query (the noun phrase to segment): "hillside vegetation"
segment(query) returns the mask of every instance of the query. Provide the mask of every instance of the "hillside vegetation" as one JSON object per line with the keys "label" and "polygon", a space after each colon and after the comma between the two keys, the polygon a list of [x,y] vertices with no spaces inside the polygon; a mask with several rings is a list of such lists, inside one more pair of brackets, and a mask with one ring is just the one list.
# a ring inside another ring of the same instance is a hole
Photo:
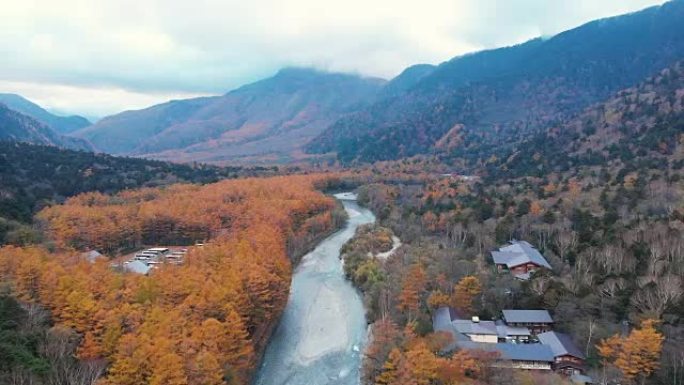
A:
{"label": "hillside vegetation", "polygon": [[[470,144],[499,146],[507,144],[511,136],[528,135],[547,128],[620,90],[634,85],[684,57],[684,1],[676,0],[632,14],[595,21],[546,39],[536,39],[523,44],[461,56],[441,64],[402,93],[378,101],[369,107],[339,120],[306,147],[313,153],[334,152],[343,162],[397,159],[418,154],[449,152],[455,149],[467,150]],[[437,144],[441,142],[452,142],[447,146]],[[460,140],[446,140],[459,136]]]}
{"label": "hillside vegetation", "polygon": [[129,111],[105,118],[94,125],[73,134],[91,141],[98,150],[116,154],[140,155],[163,160],[190,162],[195,161],[219,163],[232,162],[264,162],[277,163],[285,161],[295,161],[303,157],[302,146],[320,133],[330,124],[340,117],[371,102],[383,84],[382,80],[351,75],[322,72],[310,69],[285,68],[272,77],[241,87],[222,96],[173,101],[137,111]]}
{"label": "hillside vegetation", "polygon": [[27,225],[31,223],[33,215],[44,207],[63,202],[67,198],[84,192],[93,191],[104,193],[115,193],[122,190],[166,185],[182,182],[207,183],[215,182],[221,179],[242,176],[266,175],[277,172],[277,169],[259,167],[249,168],[230,167],[224,168],[200,165],[181,165],[163,162],[132,158],[126,158],[88,152],[67,150],[49,146],[40,146],[32,144],[0,141],[0,244],[6,243],[23,244],[37,241],[40,236]]}
{"label": "hillside vegetation", "polygon": [[[53,253],[39,247],[19,248],[10,246],[0,249],[0,280],[8,291],[23,303],[43,305],[49,310],[57,327],[64,329],[75,343],[77,357],[84,363],[100,363],[100,375],[106,366],[106,375],[102,383],[110,385],[145,384],[181,384],[214,385],[247,383],[263,348],[286,303],[291,275],[291,260],[309,247],[312,241],[340,225],[333,200],[316,191],[314,186],[326,182],[321,176],[286,177],[225,181],[203,186],[185,185],[129,191],[111,196],[89,193],[72,198],[63,205],[47,209],[39,215],[59,250]],[[126,246],[135,239],[181,245],[199,236],[209,239],[208,245],[191,250],[182,266],[165,265],[148,276],[119,272],[106,260],[89,263],[70,247],[100,247],[104,250],[115,250]],[[0,364],[11,367],[1,375],[22,372],[34,383],[50,375],[50,362],[1,356]],[[68,384],[91,384],[78,380]]]}

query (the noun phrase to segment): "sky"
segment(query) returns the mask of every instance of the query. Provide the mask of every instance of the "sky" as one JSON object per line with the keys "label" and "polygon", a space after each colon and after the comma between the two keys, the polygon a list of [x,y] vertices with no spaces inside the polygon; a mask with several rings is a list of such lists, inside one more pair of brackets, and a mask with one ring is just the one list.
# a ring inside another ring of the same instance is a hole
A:
{"label": "sky", "polygon": [[663,4],[660,0],[253,0],[0,0],[0,92],[14,92],[59,113],[99,117],[125,110],[142,108],[172,99],[221,94],[237,87],[272,75],[285,66],[304,66],[389,79],[410,65],[420,63],[436,64],[465,53],[520,43],[538,36],[551,36],[591,20],[636,11],[652,5]]}

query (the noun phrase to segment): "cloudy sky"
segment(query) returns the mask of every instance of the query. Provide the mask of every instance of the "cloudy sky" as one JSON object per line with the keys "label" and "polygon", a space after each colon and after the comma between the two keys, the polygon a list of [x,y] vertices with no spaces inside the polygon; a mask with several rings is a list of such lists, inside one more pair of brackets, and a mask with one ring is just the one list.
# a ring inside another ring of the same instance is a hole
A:
{"label": "cloudy sky", "polygon": [[460,54],[488,48],[519,43],[537,36],[549,36],[594,19],[630,12],[664,2],[656,0],[238,0],[7,0],[0,8],[0,92],[15,92],[56,111],[98,116],[146,106],[171,99],[223,93],[240,85],[271,75],[283,66],[312,66],[322,69],[390,78],[409,65],[417,63],[438,63]]}

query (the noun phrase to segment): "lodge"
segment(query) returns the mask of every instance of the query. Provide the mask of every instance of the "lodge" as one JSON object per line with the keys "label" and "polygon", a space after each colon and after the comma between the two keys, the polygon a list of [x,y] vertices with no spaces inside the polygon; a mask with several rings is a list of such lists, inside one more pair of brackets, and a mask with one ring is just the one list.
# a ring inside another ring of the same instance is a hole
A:
{"label": "lodge", "polygon": [[585,357],[568,335],[552,331],[553,320],[547,310],[531,310],[527,309],[511,310],[503,310],[502,319],[494,321],[490,320],[480,320],[478,316],[466,319],[457,311],[450,307],[441,307],[433,312],[433,328],[435,332],[447,333],[451,338],[448,344],[442,349],[445,354],[458,349],[475,350],[494,353],[495,366],[529,370],[552,370],[570,377],[583,378]]}
{"label": "lodge", "polygon": [[509,272],[515,277],[521,280],[529,280],[532,273],[540,269],[551,269],[551,266],[538,250],[535,249],[532,245],[525,241],[517,241],[515,240],[510,242],[510,245],[502,247],[498,250],[492,251],[491,256],[499,272]]}
{"label": "lodge", "polygon": [[506,326],[526,328],[530,331],[531,335],[535,335],[552,330],[554,321],[547,310],[530,310],[526,309],[516,310],[507,309],[502,311],[502,318]]}
{"label": "lodge", "polygon": [[585,356],[578,348],[569,335],[552,331],[539,334],[537,337],[541,343],[549,346],[553,352],[554,358],[553,369],[568,376],[581,375],[584,371]]}

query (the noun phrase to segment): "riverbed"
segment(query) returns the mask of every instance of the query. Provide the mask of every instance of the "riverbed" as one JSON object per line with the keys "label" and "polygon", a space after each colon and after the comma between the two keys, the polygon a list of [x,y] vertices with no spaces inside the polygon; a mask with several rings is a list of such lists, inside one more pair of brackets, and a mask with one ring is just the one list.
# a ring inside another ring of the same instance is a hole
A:
{"label": "riverbed", "polygon": [[254,383],[261,385],[358,385],[360,381],[360,365],[366,337],[366,326],[365,313],[359,292],[345,279],[342,264],[339,258],[341,246],[351,238],[359,225],[375,222],[375,217],[370,211],[359,206],[352,194],[336,194],[350,217],[345,227],[324,240],[311,252],[304,256],[293,275],[290,296],[281,320],[268,345]]}

